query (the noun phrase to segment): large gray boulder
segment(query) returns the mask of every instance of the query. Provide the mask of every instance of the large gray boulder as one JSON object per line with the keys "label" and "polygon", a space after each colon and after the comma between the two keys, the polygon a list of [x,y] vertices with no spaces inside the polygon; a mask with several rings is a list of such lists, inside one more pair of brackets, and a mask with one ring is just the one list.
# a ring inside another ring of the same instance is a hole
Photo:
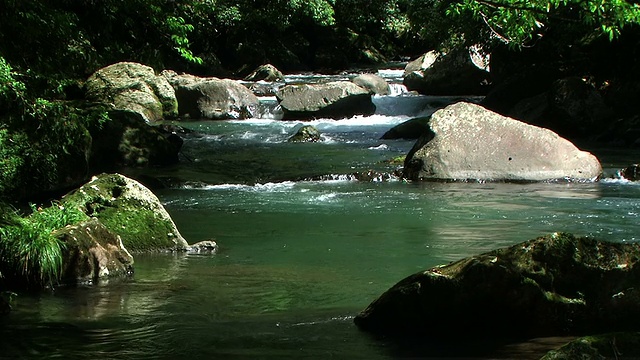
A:
{"label": "large gray boulder", "polygon": [[151,122],[171,118],[175,118],[178,114],[178,104],[173,87],[168,82],[165,77],[157,75],[151,67],[137,63],[127,62],[120,62],[101,69],[92,74],[85,83],[86,94],[89,99],[113,105],[115,109],[138,112],[146,121]]}
{"label": "large gray boulder", "polygon": [[93,283],[115,277],[124,277],[133,274],[133,258],[124,246],[120,237],[108,229],[96,217],[83,222],[65,227],[54,232],[54,236],[61,240],[63,244],[63,267],[60,280],[64,283]]}
{"label": "large gray boulder", "polygon": [[162,74],[174,88],[179,105],[179,114],[180,118],[197,119],[208,119],[219,120],[252,118],[259,104],[259,99],[245,86],[233,80],[228,79],[208,78],[201,78],[187,74],[179,75],[171,71],[164,71]]}
{"label": "large gray boulder", "polygon": [[284,119],[337,118],[341,118],[350,117],[356,115],[369,115],[375,113],[375,106],[372,101],[369,91],[351,82],[343,81],[338,81],[319,84],[286,85],[275,94],[284,113]]}
{"label": "large gray boulder", "polygon": [[389,95],[390,91],[389,85],[387,81],[379,75],[371,74],[360,74],[355,77],[350,81],[361,87],[368,90],[373,95]]}
{"label": "large gray boulder", "polygon": [[487,93],[489,81],[488,61],[482,59],[478,52],[472,49],[457,49],[445,54],[432,51],[411,62],[406,66],[403,83],[409,91],[415,91],[427,95],[483,95]]}
{"label": "large gray boulder", "polygon": [[555,233],[509,247],[466,258],[446,265],[419,272],[404,279],[383,294],[353,319],[360,328],[372,332],[400,336],[412,335],[427,339],[469,340],[507,338],[526,338],[636,330],[640,328],[640,289],[637,285],[640,280],[640,243],[609,243],[562,233]]}
{"label": "large gray boulder", "polygon": [[78,189],[64,196],[62,202],[65,206],[77,208],[89,216],[98,218],[107,228],[120,236],[125,247],[130,251],[185,251],[189,247],[186,241],[181,235],[172,219],[158,198],[147,188],[138,182],[119,174],[103,174],[96,177]]}
{"label": "large gray boulder", "polygon": [[460,102],[437,111],[433,114],[429,123],[430,132],[419,139],[405,161],[404,176],[412,180],[431,179],[456,180],[519,181],[540,181],[562,179],[593,181],[598,179],[602,171],[601,165],[596,157],[575,147],[572,143],[549,130],[530,125],[492,112],[476,104]]}

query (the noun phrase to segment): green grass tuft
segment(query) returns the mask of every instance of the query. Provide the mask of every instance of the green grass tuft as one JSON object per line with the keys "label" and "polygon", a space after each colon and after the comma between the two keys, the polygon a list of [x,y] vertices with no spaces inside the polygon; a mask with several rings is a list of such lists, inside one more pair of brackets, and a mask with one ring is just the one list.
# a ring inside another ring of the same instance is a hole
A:
{"label": "green grass tuft", "polygon": [[78,222],[88,219],[86,215],[77,209],[67,208],[55,203],[50,207],[43,209],[32,206],[32,214],[26,217],[21,217],[14,211],[9,213],[5,211],[0,220],[0,275],[24,281],[27,287],[51,285],[59,279],[62,267],[62,253],[64,244],[52,235],[53,231]]}

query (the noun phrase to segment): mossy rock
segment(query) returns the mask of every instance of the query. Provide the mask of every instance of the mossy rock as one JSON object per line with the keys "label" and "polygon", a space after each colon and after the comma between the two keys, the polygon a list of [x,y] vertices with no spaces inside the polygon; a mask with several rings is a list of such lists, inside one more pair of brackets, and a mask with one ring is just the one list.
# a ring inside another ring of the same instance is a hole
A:
{"label": "mossy rock", "polygon": [[580,335],[620,331],[636,331],[640,322],[640,292],[637,285],[640,280],[640,243],[611,243],[564,233],[555,233],[508,247],[499,249],[419,272],[404,279],[383,294],[353,320],[362,329],[376,333],[398,336],[407,335],[440,340],[467,339],[492,341],[496,339],[519,339],[552,336]]}
{"label": "mossy rock", "polygon": [[561,360],[584,359],[636,359],[640,358],[640,333],[636,332],[624,332],[620,333],[611,333],[592,336],[587,336],[579,338],[567,344],[556,350],[549,351],[541,360]]}
{"label": "mossy rock", "polygon": [[89,216],[98,218],[108,229],[121,236],[125,248],[133,252],[150,251],[185,251],[189,245],[179,232],[173,221],[156,196],[148,189],[136,181],[119,174],[103,174],[93,178],[89,183],[64,196],[62,200],[65,206],[75,206]]}

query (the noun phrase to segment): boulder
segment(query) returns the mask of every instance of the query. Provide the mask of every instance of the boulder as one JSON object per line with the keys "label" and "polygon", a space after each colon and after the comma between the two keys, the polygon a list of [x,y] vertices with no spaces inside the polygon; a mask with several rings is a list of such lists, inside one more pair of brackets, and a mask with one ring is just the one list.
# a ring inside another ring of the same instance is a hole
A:
{"label": "boulder", "polygon": [[565,136],[576,138],[584,138],[590,136],[599,135],[607,124],[605,120],[611,117],[612,111],[605,103],[598,91],[590,84],[577,77],[570,77],[557,80],[551,84],[550,89],[538,95],[521,100],[508,112],[508,116],[524,121],[530,124],[548,128]]}
{"label": "boulder", "polygon": [[96,177],[78,189],[64,196],[62,200],[64,206],[75,207],[79,209],[89,216],[98,218],[108,229],[120,236],[125,247],[130,251],[185,251],[189,245],[179,232],[171,218],[157,197],[147,188],[138,182],[118,174],[103,174]]}
{"label": "boulder", "polygon": [[609,243],[562,233],[555,233],[509,247],[470,257],[414,274],[397,283],[355,317],[354,321],[361,329],[381,334],[448,340],[513,339],[602,333],[614,331],[637,331],[640,327],[640,289],[637,285],[640,280],[640,243]]}
{"label": "boulder", "polygon": [[214,254],[218,251],[218,247],[217,243],[213,240],[204,240],[189,246],[186,250],[188,254]]}
{"label": "boulder", "polygon": [[409,91],[415,91],[427,95],[485,95],[489,88],[489,75],[487,62],[476,61],[477,53],[474,49],[458,49],[446,54],[442,54],[432,51],[409,63],[405,69],[405,73],[403,83]]}
{"label": "boulder", "polygon": [[375,95],[390,95],[390,90],[388,82],[380,76],[373,74],[360,74],[351,80],[352,82],[361,87],[368,90],[370,94]]}
{"label": "boulder", "polygon": [[91,168],[94,173],[105,171],[111,171],[119,167],[133,167],[167,165],[177,163],[179,152],[182,146],[182,140],[178,135],[164,132],[160,128],[148,125],[139,113],[128,110],[114,110],[109,112],[110,121],[105,122],[99,127],[91,130],[93,140],[90,161]]}
{"label": "boulder", "polygon": [[282,88],[277,92],[276,96],[284,113],[284,120],[297,119],[326,118],[341,118],[350,117],[356,115],[372,115],[375,111],[375,106],[372,101],[369,91],[360,87],[352,82],[340,81],[318,84],[288,85]]}
{"label": "boulder", "polygon": [[176,117],[178,113],[178,104],[174,90],[165,77],[157,75],[151,67],[137,63],[127,62],[120,62],[101,69],[97,71],[89,77],[85,84],[87,98],[112,105],[117,109],[138,112],[146,121],[151,122]]}
{"label": "boulder", "polygon": [[396,139],[418,139],[425,134],[429,132],[429,123],[430,117],[420,117],[418,118],[414,118],[397,125],[392,128],[384,134],[382,135],[381,139],[387,139],[391,140]]}
{"label": "boulder", "polygon": [[93,283],[110,278],[128,276],[133,273],[133,257],[124,247],[120,237],[108,229],[97,219],[97,218],[93,218],[75,225],[71,225],[55,231],[54,236],[61,240],[64,245],[61,278],[62,283]]}
{"label": "boulder", "polygon": [[255,111],[259,104],[259,99],[248,88],[237,82],[229,79],[205,78],[198,78],[191,75],[176,75],[171,79],[171,83],[175,88],[177,98],[180,105],[180,117],[194,119],[211,119],[215,120],[236,119],[244,119],[253,117]]}
{"label": "boulder", "polygon": [[640,356],[640,332],[621,332],[619,333],[612,333],[589,336],[579,338],[567,344],[556,350],[553,350],[544,355],[540,360],[561,360],[584,359],[602,360],[609,359],[638,359]]}
{"label": "boulder", "polygon": [[288,139],[288,142],[316,142],[321,141],[321,135],[319,131],[313,126],[309,125],[301,126],[296,133]]}
{"label": "boulder", "polygon": [[619,176],[624,179],[632,181],[639,181],[640,179],[640,166],[637,164],[633,164],[619,171]]}
{"label": "boulder", "polygon": [[498,114],[472,103],[459,102],[437,111],[433,114],[429,123],[429,133],[420,138],[407,156],[404,168],[404,177],[413,180],[472,180],[495,181],[541,181],[563,179],[586,181],[597,181],[603,169],[596,157],[575,147],[572,143],[549,130],[530,125]]}
{"label": "boulder", "polygon": [[256,69],[243,80],[250,81],[265,81],[270,82],[279,81],[283,81],[284,77],[283,73],[279,71],[276,67],[270,64],[266,64],[260,66]]}

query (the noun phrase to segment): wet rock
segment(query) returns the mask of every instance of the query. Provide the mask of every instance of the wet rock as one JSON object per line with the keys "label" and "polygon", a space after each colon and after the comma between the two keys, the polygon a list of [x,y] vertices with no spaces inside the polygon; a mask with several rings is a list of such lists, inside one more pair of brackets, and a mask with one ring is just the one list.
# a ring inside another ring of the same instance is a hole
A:
{"label": "wet rock", "polygon": [[179,75],[172,71],[163,71],[162,74],[174,88],[179,105],[179,117],[187,119],[211,119],[216,120],[252,118],[260,100],[245,86],[234,80],[213,78],[201,78],[188,74]]}
{"label": "wet rock", "polygon": [[185,251],[189,245],[179,232],[171,218],[157,197],[147,188],[138,182],[119,174],[103,174],[96,177],[78,189],[64,196],[62,200],[64,206],[76,207],[89,216],[98,218],[107,228],[120,236],[125,247],[130,251]]}
{"label": "wet rock", "polygon": [[352,82],[361,87],[368,90],[372,95],[390,95],[390,90],[389,85],[385,79],[377,75],[373,74],[360,74],[351,80]]}
{"label": "wet rock", "polygon": [[593,181],[598,179],[602,171],[599,161],[590,153],[581,151],[570,142],[549,130],[534,126],[497,114],[475,104],[461,102],[436,111],[429,122],[429,133],[420,138],[407,157],[404,169],[405,176],[412,180],[472,180],[495,181],[540,181],[562,179]]}
{"label": "wet rock", "polygon": [[408,335],[449,340],[466,339],[526,338],[561,335],[569,335],[638,330],[640,326],[640,290],[637,286],[640,276],[640,244],[609,243],[562,233],[549,235],[419,272],[404,279],[383,294],[355,318],[355,322],[361,329],[377,333],[401,336]]}
{"label": "wet rock", "polygon": [[489,88],[488,60],[475,60],[481,58],[473,47],[468,49],[457,49],[447,54],[443,54],[433,51],[425,54],[407,65],[405,72],[403,83],[409,91],[415,91],[427,95],[485,95]]}
{"label": "wet rock", "polygon": [[61,281],[68,284],[85,283],[92,283],[110,278],[130,276],[133,272],[133,257],[124,247],[120,237],[108,229],[96,217],[90,220],[55,231],[54,235],[63,242],[63,269],[61,275]]}
{"label": "wet rock", "polygon": [[619,171],[619,174],[621,178],[632,181],[636,181],[640,180],[640,166],[637,164],[633,164]]}
{"label": "wet rock", "polygon": [[284,76],[282,72],[281,72],[274,66],[270,64],[266,64],[260,66],[256,69],[243,80],[250,81],[263,81],[272,82],[277,81],[284,80]]}
{"label": "wet rock", "polygon": [[338,81],[320,84],[288,85],[278,90],[276,96],[284,113],[284,119],[337,118],[341,118],[350,117],[356,115],[372,115],[375,111],[375,106],[372,101],[369,91],[360,87],[352,82],[342,81]]}
{"label": "wet rock", "polygon": [[217,243],[213,240],[204,240],[189,246],[186,251],[190,254],[214,254],[218,251],[218,247]]}
{"label": "wet rock", "polygon": [[541,360],[548,360],[601,359],[636,359],[640,357],[640,333],[636,332],[623,332],[581,337],[567,344],[556,350],[551,351],[541,358]]}
{"label": "wet rock", "polygon": [[290,142],[317,142],[322,140],[320,132],[313,126],[309,125],[305,125],[298,129],[299,130],[286,141]]}
{"label": "wet rock", "polygon": [[411,119],[395,126],[388,131],[382,135],[381,139],[417,139],[429,131],[429,127],[428,123],[431,117],[421,117],[417,118]]}
{"label": "wet rock", "polygon": [[97,71],[88,78],[85,85],[87,98],[97,101],[113,105],[115,109],[133,111],[139,113],[146,121],[151,122],[178,116],[178,104],[174,90],[165,77],[157,75],[151,67],[137,63],[127,62],[122,62],[108,66]]}

